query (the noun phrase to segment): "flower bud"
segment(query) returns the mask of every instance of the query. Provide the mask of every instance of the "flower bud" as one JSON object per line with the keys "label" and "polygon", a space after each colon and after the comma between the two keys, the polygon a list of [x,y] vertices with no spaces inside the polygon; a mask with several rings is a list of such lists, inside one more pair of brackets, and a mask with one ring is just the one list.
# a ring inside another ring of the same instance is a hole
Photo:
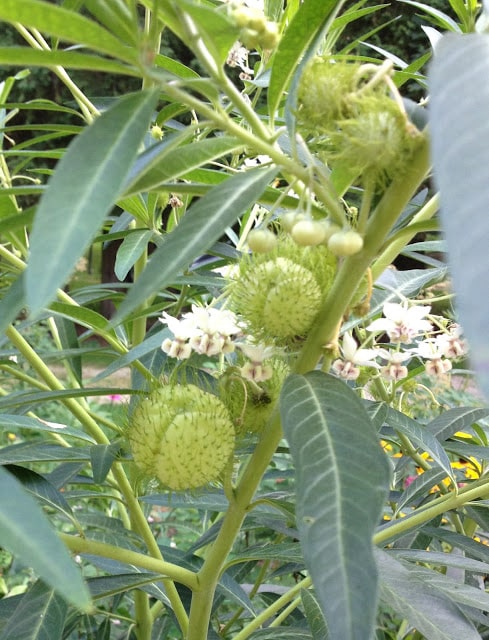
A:
{"label": "flower bud", "polygon": [[248,233],[247,242],[250,250],[256,253],[266,253],[271,251],[277,246],[277,236],[271,231],[267,229],[253,229]]}
{"label": "flower bud", "polygon": [[291,232],[291,236],[296,243],[301,246],[314,246],[323,243],[326,237],[326,226],[319,221],[305,219],[299,221],[293,225]]}
{"label": "flower bud", "polygon": [[337,256],[350,256],[359,252],[363,246],[363,239],[358,232],[351,230],[342,230],[332,235],[328,242],[328,247],[333,254]]}

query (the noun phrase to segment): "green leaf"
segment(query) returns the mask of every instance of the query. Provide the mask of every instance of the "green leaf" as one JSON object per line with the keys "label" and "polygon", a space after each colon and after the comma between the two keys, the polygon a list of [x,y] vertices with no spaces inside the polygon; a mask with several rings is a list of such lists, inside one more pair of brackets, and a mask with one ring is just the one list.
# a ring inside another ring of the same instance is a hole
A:
{"label": "green leaf", "polygon": [[251,560],[271,560],[285,562],[291,562],[299,564],[303,564],[303,557],[299,543],[274,543],[252,548],[248,548],[240,552],[228,562],[228,566]]}
{"label": "green leaf", "polygon": [[317,601],[314,595],[311,591],[303,589],[301,592],[301,597],[305,613],[312,635],[312,640],[326,640],[330,637],[326,623],[318,602]]}
{"label": "green leaf", "polygon": [[394,409],[390,408],[385,422],[394,429],[404,434],[423,451],[429,454],[438,465],[444,470],[446,474],[451,480],[454,486],[456,486],[456,479],[449,459],[443,447],[433,434],[415,420],[404,414]]}
{"label": "green leaf", "polygon": [[90,455],[94,482],[97,484],[102,484],[110,470],[113,463],[116,459],[121,447],[120,443],[116,442],[107,445],[95,445],[90,448]]}
{"label": "green leaf", "polygon": [[65,361],[80,386],[82,385],[82,362],[80,346],[74,322],[65,318],[54,318],[54,321],[57,328],[61,345],[64,350],[73,350],[74,355],[66,359]]}
{"label": "green leaf", "polygon": [[489,345],[487,339],[487,319],[489,312],[489,265],[486,239],[489,233],[489,219],[484,213],[489,208],[489,194],[485,169],[489,162],[489,123],[487,116],[489,105],[489,87],[486,80],[489,73],[489,40],[486,34],[470,34],[464,35],[448,34],[439,41],[429,77],[430,101],[430,123],[435,181],[440,190],[441,220],[447,246],[453,284],[457,297],[457,313],[471,348],[470,357],[477,374],[482,391],[489,397]]}
{"label": "green leaf", "polygon": [[277,627],[260,630],[254,633],[250,636],[251,640],[312,640],[311,632],[306,629],[295,627],[282,627]]}
{"label": "green leaf", "polygon": [[165,182],[179,177],[210,162],[227,154],[234,153],[243,147],[239,140],[226,136],[205,139],[175,148],[176,144],[184,138],[188,138],[188,133],[184,132],[163,141],[159,144],[155,145],[139,156],[131,170],[125,192],[125,196],[143,191],[148,191],[157,187]]}
{"label": "green leaf", "polygon": [[135,230],[126,236],[118,249],[114,269],[115,274],[120,281],[124,281],[129,272],[136,262],[141,256],[146,249],[154,234],[152,230]]}
{"label": "green leaf", "polygon": [[16,478],[28,492],[39,500],[44,504],[59,511],[70,521],[75,521],[75,517],[71,508],[62,493],[51,483],[43,476],[31,470],[21,466],[13,465],[6,465],[4,468]]}
{"label": "green leaf", "polygon": [[100,226],[106,214],[115,201],[125,177],[137,153],[139,145],[146,133],[157,98],[156,90],[126,96],[105,112],[76,138],[59,164],[40,203],[34,222],[31,238],[31,252],[26,277],[26,296],[32,313],[36,313],[53,299],[58,288],[62,286]]}
{"label": "green leaf", "polygon": [[[90,606],[90,598],[79,569],[72,560],[68,552],[35,501],[8,472],[0,467],[0,536],[1,544],[36,572],[42,580],[52,587],[67,600],[80,609],[88,610]],[[7,635],[4,629],[4,639],[19,637],[15,635]]]}
{"label": "green leaf", "polygon": [[93,49],[130,62],[135,62],[137,58],[137,53],[135,49],[121,46],[120,41],[108,31],[96,23],[78,13],[74,12],[41,0],[3,0],[0,4],[0,20],[12,23],[21,23],[24,27],[34,28],[40,31],[59,38],[64,41],[85,45]]}
{"label": "green leaf", "polygon": [[119,62],[105,58],[73,51],[47,50],[40,50],[20,47],[0,47],[0,65],[7,66],[51,67],[57,65],[70,69],[85,69],[91,71],[97,71],[115,74],[120,74],[137,77],[140,75],[137,69],[125,65]]}
{"label": "green leaf", "polygon": [[155,581],[161,578],[160,574],[155,573],[134,571],[133,573],[124,573],[108,576],[95,577],[87,580],[87,584],[93,599],[98,599],[112,596]]}
{"label": "green leaf", "polygon": [[124,317],[156,292],[169,285],[182,269],[188,266],[191,261],[208,250],[234,221],[252,204],[257,201],[267,185],[277,173],[276,167],[265,170],[253,170],[237,174],[218,185],[192,206],[174,230],[166,236],[165,240],[152,256],[137,282],[137,286],[132,287],[113,320],[114,323],[120,322]]}
{"label": "green leaf", "polygon": [[378,550],[376,556],[380,578],[380,596],[385,604],[396,611],[400,617],[405,618],[428,640],[480,640],[480,635],[458,607],[447,595],[440,591],[435,591],[432,586],[424,580],[419,578],[407,568],[383,551]]}
{"label": "green leaf", "polygon": [[337,0],[304,0],[285,31],[279,43],[274,59],[268,92],[269,115],[273,119],[278,108],[283,95],[286,90],[301,59],[306,60],[303,56],[307,50],[310,56],[313,52],[311,45],[323,31],[331,17],[333,11],[337,10],[342,3]]}
{"label": "green leaf", "polygon": [[377,573],[373,554],[372,537],[380,518],[389,480],[389,464],[380,447],[376,432],[361,401],[346,383],[331,375],[316,371],[302,376],[294,374],[286,380],[282,390],[280,405],[284,432],[289,444],[296,471],[297,495],[297,522],[306,565],[310,572],[318,599],[332,638],[340,640],[370,640],[373,631],[377,602]]}
{"label": "green leaf", "polygon": [[92,443],[93,439],[89,436],[79,429],[64,424],[45,421],[39,418],[32,418],[15,414],[0,414],[0,429],[10,430],[25,429],[36,431],[44,431],[57,434],[63,437],[70,436]]}
{"label": "green leaf", "polygon": [[36,462],[75,461],[82,461],[89,460],[88,450],[80,447],[66,447],[59,445],[36,443],[27,442],[9,446],[0,449],[0,465],[14,463]]}
{"label": "green leaf", "polygon": [[3,334],[8,327],[16,318],[19,313],[25,305],[24,282],[25,278],[23,272],[9,287],[0,300],[0,334]]}
{"label": "green leaf", "polygon": [[443,412],[424,427],[429,430],[439,441],[443,442],[454,434],[459,431],[464,431],[471,427],[472,424],[487,416],[489,412],[489,408],[456,407]]}
{"label": "green leaf", "polygon": [[0,636],[0,640],[61,640],[67,612],[67,605],[63,598],[40,581],[36,581],[22,597],[13,614],[4,628]]}

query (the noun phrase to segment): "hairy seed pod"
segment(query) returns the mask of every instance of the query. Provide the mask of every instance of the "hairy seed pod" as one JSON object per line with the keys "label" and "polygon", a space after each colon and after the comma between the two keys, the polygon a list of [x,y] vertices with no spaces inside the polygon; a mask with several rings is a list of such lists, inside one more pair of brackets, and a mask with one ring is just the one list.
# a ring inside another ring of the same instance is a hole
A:
{"label": "hairy seed pod", "polygon": [[135,463],[145,475],[157,478],[165,487],[177,491],[183,491],[200,487],[218,481],[234,451],[235,441],[235,432],[228,410],[218,397],[191,384],[185,385],[165,386],[153,391],[136,406],[132,414],[128,437]]}

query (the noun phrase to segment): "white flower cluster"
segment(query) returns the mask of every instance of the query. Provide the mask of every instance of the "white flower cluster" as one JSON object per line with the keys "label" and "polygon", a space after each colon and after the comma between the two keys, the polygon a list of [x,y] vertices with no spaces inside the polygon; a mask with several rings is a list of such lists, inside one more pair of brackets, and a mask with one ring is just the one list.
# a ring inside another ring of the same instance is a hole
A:
{"label": "white flower cluster", "polygon": [[205,308],[193,305],[192,311],[183,315],[182,319],[177,319],[164,312],[160,321],[167,325],[170,330],[174,335],[174,339],[166,338],[162,344],[162,350],[170,356],[181,360],[188,359],[193,351],[202,355],[213,356],[223,353],[231,353],[235,348],[232,337],[241,333],[241,329],[237,323],[235,315],[230,311],[209,307]]}
{"label": "white flower cluster", "polygon": [[[452,366],[450,359],[458,358],[466,354],[466,345],[461,336],[461,328],[455,324],[445,331],[436,332],[432,323],[428,318],[431,310],[430,306],[408,306],[407,302],[401,303],[385,303],[383,307],[384,317],[373,321],[365,330],[374,333],[386,333],[391,343],[397,345],[396,349],[377,348],[361,349],[351,334],[345,333],[340,347],[341,357],[333,362],[332,369],[338,376],[348,380],[354,380],[358,378],[362,366],[377,369],[386,380],[397,381],[408,377],[408,369],[405,363],[415,355],[423,360],[426,373],[433,376],[440,376],[451,370]],[[402,349],[402,344],[414,346]],[[424,339],[416,341],[422,334]],[[383,364],[378,363],[377,359],[381,360]]]}
{"label": "white flower cluster", "polygon": [[242,377],[257,383],[267,380],[273,376],[273,368],[264,362],[274,355],[274,348],[259,344],[248,343],[234,340],[242,338],[242,329],[236,316],[232,311],[209,307],[200,307],[193,304],[191,312],[183,314],[182,318],[178,319],[164,312],[159,320],[168,327],[173,334],[173,338],[166,338],[163,342],[161,348],[168,356],[181,360],[189,359],[193,352],[210,357],[232,353],[237,346],[248,360],[239,370]]}

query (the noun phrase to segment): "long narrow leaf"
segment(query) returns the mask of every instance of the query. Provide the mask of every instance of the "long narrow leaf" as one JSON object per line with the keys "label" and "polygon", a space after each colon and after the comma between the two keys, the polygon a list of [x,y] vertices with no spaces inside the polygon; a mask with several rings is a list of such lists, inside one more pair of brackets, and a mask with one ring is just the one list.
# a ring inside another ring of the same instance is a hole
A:
{"label": "long narrow leaf", "polygon": [[3,0],[0,4],[0,19],[12,23],[20,23],[26,27],[33,28],[71,43],[82,44],[118,58],[133,62],[138,58],[135,50],[122,46],[119,40],[108,31],[95,22],[77,13],[41,0]]}
{"label": "long narrow leaf", "polygon": [[167,285],[193,260],[208,250],[234,221],[252,204],[257,201],[267,185],[277,173],[276,167],[265,170],[259,169],[237,174],[217,186],[191,207],[176,229],[166,236],[165,241],[153,254],[146,268],[137,282],[137,287],[133,287],[122,304],[113,322],[117,323],[148,298]]}
{"label": "long narrow leaf", "polygon": [[0,64],[4,66],[28,66],[51,67],[54,65],[59,65],[69,69],[84,69],[92,71],[101,71],[114,74],[120,74],[132,76],[140,76],[137,69],[109,59],[93,55],[84,54],[79,52],[54,50],[56,51],[44,50],[37,50],[26,47],[0,47]]}
{"label": "long narrow leaf", "polygon": [[22,597],[13,614],[4,628],[0,636],[0,640],[61,640],[67,612],[67,606],[63,598],[40,581],[37,581]]}
{"label": "long narrow leaf", "polygon": [[333,376],[315,371],[304,376],[292,375],[285,382],[281,397],[281,413],[284,431],[290,446],[296,471],[297,493],[297,523],[306,564],[311,574],[315,588],[332,640],[369,640],[372,636],[377,604],[377,573],[373,553],[372,536],[380,517],[389,477],[388,462],[379,445],[376,432],[360,400],[347,384]]}
{"label": "long narrow leaf", "polygon": [[[80,572],[35,501],[8,472],[0,467],[0,538],[1,544],[34,570],[46,583],[55,589],[67,600],[82,609],[88,610],[90,606],[90,598]],[[4,638],[13,638],[20,636],[8,635]]]}
{"label": "long narrow leaf", "polygon": [[148,91],[124,97],[102,115],[76,138],[59,164],[42,199],[34,221],[31,243],[31,253],[26,276],[26,288],[27,300],[32,312],[36,313],[53,299],[58,288],[62,286],[100,226],[107,212],[116,200],[123,181],[137,153],[138,147],[147,130],[157,98],[156,91]]}

